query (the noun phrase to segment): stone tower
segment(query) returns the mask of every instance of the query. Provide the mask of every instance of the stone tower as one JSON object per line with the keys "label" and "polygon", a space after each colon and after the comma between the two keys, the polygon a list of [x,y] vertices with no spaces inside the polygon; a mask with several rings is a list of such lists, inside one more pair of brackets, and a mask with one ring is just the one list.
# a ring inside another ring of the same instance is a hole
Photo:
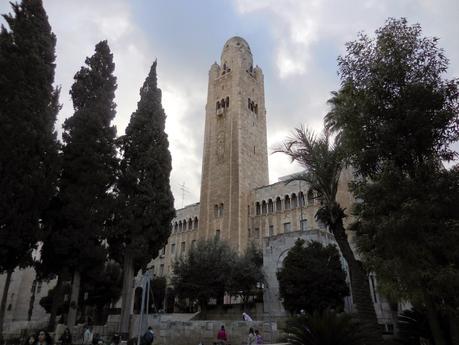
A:
{"label": "stone tower", "polygon": [[263,72],[259,67],[253,67],[252,53],[247,42],[242,37],[233,37],[226,42],[223,48],[220,65],[216,63],[212,65],[209,72],[208,93],[206,111],[204,145],[202,172],[200,212],[200,237],[209,239],[217,236],[230,242],[233,247],[242,250],[247,245],[250,207],[248,197],[250,190],[269,184],[268,170],[266,124]]}

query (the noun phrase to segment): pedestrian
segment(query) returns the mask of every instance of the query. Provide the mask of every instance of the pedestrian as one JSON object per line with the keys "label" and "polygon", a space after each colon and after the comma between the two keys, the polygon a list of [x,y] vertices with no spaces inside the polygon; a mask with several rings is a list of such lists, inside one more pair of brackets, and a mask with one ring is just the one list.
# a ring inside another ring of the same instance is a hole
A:
{"label": "pedestrian", "polygon": [[119,334],[116,334],[116,332],[113,336],[112,341],[110,345],[119,345],[121,340]]}
{"label": "pedestrian", "polygon": [[217,343],[224,344],[226,344],[227,340],[227,336],[224,325],[222,325],[220,330],[219,331],[217,335]]}
{"label": "pedestrian", "polygon": [[247,313],[243,312],[242,315],[243,322],[244,321],[253,321],[253,320]]}
{"label": "pedestrian", "polygon": [[155,335],[153,330],[151,326],[149,326],[147,332],[142,336],[141,340],[140,345],[151,345],[154,341],[154,335]]}
{"label": "pedestrian", "polygon": [[72,345],[72,337],[69,328],[66,328],[64,331],[64,332],[59,339],[59,340],[61,343],[61,345]]}
{"label": "pedestrian", "polygon": [[260,334],[258,330],[255,330],[256,342],[256,344],[263,344],[263,340],[261,335]]}
{"label": "pedestrian", "polygon": [[38,338],[37,336],[38,342],[35,344],[40,345],[52,345],[53,343],[52,339],[48,332],[44,330],[40,330],[38,333]]}
{"label": "pedestrian", "polygon": [[37,339],[35,335],[30,335],[27,339],[25,343],[23,344],[26,345],[35,345],[37,341]]}
{"label": "pedestrian", "polygon": [[92,344],[93,337],[92,328],[90,325],[87,325],[83,334],[83,345],[88,345]]}
{"label": "pedestrian", "polygon": [[253,328],[250,328],[249,331],[248,339],[247,341],[247,345],[255,345],[256,343],[256,338]]}

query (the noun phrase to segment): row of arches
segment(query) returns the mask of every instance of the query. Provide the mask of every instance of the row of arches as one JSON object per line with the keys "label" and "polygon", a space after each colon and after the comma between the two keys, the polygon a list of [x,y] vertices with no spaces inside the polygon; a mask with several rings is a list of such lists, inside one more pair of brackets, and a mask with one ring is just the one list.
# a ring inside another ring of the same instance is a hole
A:
{"label": "row of arches", "polygon": [[228,108],[229,106],[229,97],[227,97],[225,98],[227,99],[223,98],[219,101],[216,102],[216,110],[218,110],[222,108],[225,109],[223,108]]}
{"label": "row of arches", "polygon": [[197,229],[199,225],[198,222],[198,217],[194,217],[193,219],[191,218],[183,220],[177,221],[172,225],[173,232],[182,232],[184,231]]}
{"label": "row of arches", "polygon": [[[277,212],[281,212],[284,210],[288,210],[293,209],[298,207],[302,207],[306,206],[304,193],[299,191],[298,195],[295,193],[285,195],[283,199],[277,197],[274,202],[272,198],[267,201],[264,200],[260,202],[258,200],[255,205],[255,211],[256,215],[263,215],[272,213]],[[309,190],[307,194],[307,205],[314,205],[315,199],[317,199],[316,196],[312,190]]]}
{"label": "row of arches", "polygon": [[257,104],[252,100],[249,98],[248,99],[248,109],[255,113],[256,114],[258,114],[258,104]]}

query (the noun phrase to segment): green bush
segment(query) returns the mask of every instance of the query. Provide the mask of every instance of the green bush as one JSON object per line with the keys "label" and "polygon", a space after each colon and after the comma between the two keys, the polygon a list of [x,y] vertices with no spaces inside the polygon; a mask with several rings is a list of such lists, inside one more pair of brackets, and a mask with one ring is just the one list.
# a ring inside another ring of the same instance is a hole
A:
{"label": "green bush", "polygon": [[292,318],[288,320],[283,330],[286,335],[283,340],[292,345],[359,345],[363,344],[363,334],[358,324],[353,320],[351,315],[342,313],[341,315],[329,310],[325,310],[322,312],[316,312]]}

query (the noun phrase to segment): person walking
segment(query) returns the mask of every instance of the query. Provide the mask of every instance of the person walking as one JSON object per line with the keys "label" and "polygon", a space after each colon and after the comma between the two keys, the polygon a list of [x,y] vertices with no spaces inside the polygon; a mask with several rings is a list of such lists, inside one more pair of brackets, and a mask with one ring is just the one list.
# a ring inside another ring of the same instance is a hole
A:
{"label": "person walking", "polygon": [[248,339],[247,341],[247,345],[255,345],[256,343],[256,338],[253,328],[250,328],[249,331]]}
{"label": "person walking", "polygon": [[228,342],[227,336],[224,325],[222,325],[220,330],[219,331],[217,335],[217,343],[222,344],[226,344],[227,340]]}
{"label": "person walking", "polygon": [[85,330],[83,334],[83,345],[88,345],[92,344],[93,337],[92,328],[90,325],[87,325]]}
{"label": "person walking", "polygon": [[48,332],[44,330],[40,330],[38,333],[38,338],[37,336],[38,342],[35,344],[40,345],[53,345],[53,342],[51,337]]}
{"label": "person walking", "polygon": [[142,337],[140,343],[140,345],[152,345],[154,340],[154,336],[155,336],[154,332],[151,326],[149,326],[147,331]]}
{"label": "person walking", "polygon": [[259,344],[263,344],[263,340],[261,335],[260,334],[258,330],[255,330],[256,342],[257,345]]}
{"label": "person walking", "polygon": [[37,339],[38,338],[34,335],[30,335],[27,339],[25,343],[23,344],[26,345],[36,345]]}
{"label": "person walking", "polygon": [[64,332],[59,339],[61,345],[72,345],[72,336],[68,327],[64,331]]}

